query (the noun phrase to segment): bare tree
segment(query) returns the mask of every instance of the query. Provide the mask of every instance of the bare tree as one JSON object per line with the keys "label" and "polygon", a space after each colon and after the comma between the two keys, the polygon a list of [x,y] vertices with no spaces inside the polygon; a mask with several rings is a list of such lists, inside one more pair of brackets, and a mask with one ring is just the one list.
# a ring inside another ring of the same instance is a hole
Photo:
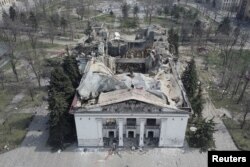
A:
{"label": "bare tree", "polygon": [[242,66],[241,70],[237,73],[239,73],[236,77],[235,83],[233,89],[231,97],[231,99],[233,99],[235,95],[236,95],[238,91],[243,78],[244,78],[244,76],[246,72],[248,64],[243,60],[244,61],[239,61],[242,60],[243,52],[243,50],[247,41],[249,37],[248,33],[241,33],[240,38],[240,47],[238,55],[237,53],[234,60],[230,62],[234,62],[234,67],[236,67],[240,65],[241,66]]}
{"label": "bare tree", "polygon": [[11,66],[13,73],[14,74],[17,81],[19,81],[18,72],[17,74],[16,65],[18,60],[15,54],[15,50],[18,42],[17,41],[17,37],[19,34],[19,24],[18,20],[12,21],[9,16],[6,12],[3,12],[3,27],[1,27],[0,35],[0,39],[5,42],[6,46],[7,44],[8,51],[7,55],[10,61]]}
{"label": "bare tree", "polygon": [[[41,80],[43,72],[43,56],[38,54],[37,53],[36,55],[34,50],[30,51],[23,53],[25,54],[24,57],[27,62],[28,62],[29,66],[29,67],[34,74],[37,80],[39,88],[40,86],[41,88]],[[38,52],[41,53],[41,51]]]}
{"label": "bare tree", "polygon": [[246,101],[246,105],[245,112],[244,112],[242,121],[241,126],[240,128],[243,129],[245,125],[248,113],[250,113],[250,101],[248,98]]}
{"label": "bare tree", "polygon": [[34,100],[34,84],[32,82],[32,75],[31,77],[29,70],[30,72],[29,67],[30,66],[27,66],[24,68],[25,72],[25,79],[24,77],[25,81],[24,82],[30,96],[32,100],[33,102]]}
{"label": "bare tree", "polygon": [[222,78],[220,84],[220,86],[223,86],[224,84],[225,79],[227,72],[233,71],[232,70],[232,66],[233,54],[233,50],[236,45],[239,38],[240,32],[240,31],[239,27],[236,27],[230,36],[226,36],[221,34],[222,39],[220,44],[220,48],[221,54],[219,55],[221,55],[223,59],[222,68],[223,66],[222,74]]}
{"label": "bare tree", "polygon": [[3,90],[5,88],[4,84],[5,80],[5,77],[4,70],[0,68],[0,80],[2,88]]}
{"label": "bare tree", "polygon": [[243,89],[238,99],[237,104],[239,104],[239,102],[243,99],[245,92],[250,80],[250,71],[248,70],[247,69],[245,76],[245,85],[244,83]]}
{"label": "bare tree", "polygon": [[149,25],[151,24],[153,12],[155,11],[156,4],[154,0],[147,0],[143,1],[144,3],[143,8],[144,6],[144,10],[146,17],[146,18],[148,21]]}
{"label": "bare tree", "polygon": [[76,12],[78,16],[79,15],[81,20],[82,20],[85,13],[85,7],[82,5],[80,5],[80,6],[76,8]]}

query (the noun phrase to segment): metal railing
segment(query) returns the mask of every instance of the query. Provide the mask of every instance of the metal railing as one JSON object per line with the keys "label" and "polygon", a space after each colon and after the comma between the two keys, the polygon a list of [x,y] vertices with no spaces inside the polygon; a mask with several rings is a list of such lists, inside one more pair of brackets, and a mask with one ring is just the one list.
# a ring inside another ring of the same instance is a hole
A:
{"label": "metal railing", "polygon": [[135,125],[126,125],[126,129],[136,129],[137,126]]}
{"label": "metal railing", "polygon": [[145,125],[145,128],[148,129],[159,129],[160,127],[160,125]]}
{"label": "metal railing", "polygon": [[117,125],[103,125],[103,129],[116,129],[117,127]]}

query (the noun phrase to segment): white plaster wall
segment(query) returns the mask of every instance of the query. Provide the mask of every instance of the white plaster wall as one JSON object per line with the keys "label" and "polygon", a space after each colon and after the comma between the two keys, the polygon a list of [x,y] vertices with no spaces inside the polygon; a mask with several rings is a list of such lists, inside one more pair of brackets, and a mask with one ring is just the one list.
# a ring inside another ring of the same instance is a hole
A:
{"label": "white plaster wall", "polygon": [[81,146],[99,146],[100,139],[102,138],[102,134],[99,134],[98,130],[98,126],[96,118],[92,117],[83,117],[75,115],[76,131],[77,131],[78,145]]}
{"label": "white plaster wall", "polygon": [[185,138],[186,127],[187,125],[188,117],[169,117],[169,118],[163,121],[162,122],[161,128],[162,128],[160,136],[160,140],[159,145],[161,147],[183,147]]}

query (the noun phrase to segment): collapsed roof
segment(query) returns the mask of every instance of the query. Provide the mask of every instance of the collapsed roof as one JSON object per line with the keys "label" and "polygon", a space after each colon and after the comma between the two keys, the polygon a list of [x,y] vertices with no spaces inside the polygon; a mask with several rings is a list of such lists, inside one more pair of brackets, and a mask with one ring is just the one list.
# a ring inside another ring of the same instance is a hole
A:
{"label": "collapsed roof", "polygon": [[182,91],[177,82],[174,76],[171,72],[169,64],[163,65],[159,70],[157,74],[153,76],[149,76],[148,74],[135,73],[131,73],[115,74],[106,66],[101,61],[97,61],[94,57],[93,59],[89,61],[85,69],[84,75],[78,88],[77,89],[80,99],[85,102],[82,107],[86,107],[95,105],[102,106],[112,103],[117,103],[121,101],[128,100],[135,100],[144,102],[163,107],[168,107],[174,108],[181,107],[184,100],[182,95]]}

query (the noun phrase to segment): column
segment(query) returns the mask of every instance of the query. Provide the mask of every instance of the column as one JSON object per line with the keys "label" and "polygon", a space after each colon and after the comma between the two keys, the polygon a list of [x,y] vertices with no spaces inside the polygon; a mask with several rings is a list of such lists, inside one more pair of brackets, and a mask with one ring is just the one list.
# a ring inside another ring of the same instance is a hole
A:
{"label": "column", "polygon": [[102,130],[103,132],[103,126],[102,119],[101,118],[97,118],[96,121],[97,121],[98,135],[99,141],[98,146],[101,146],[102,148],[103,144],[103,135]]}
{"label": "column", "polygon": [[139,146],[142,147],[144,146],[144,135],[145,123],[145,119],[140,119],[140,133],[139,142]]}
{"label": "column", "polygon": [[160,147],[164,147],[165,145],[165,141],[164,143],[165,139],[165,135],[166,127],[165,127],[167,123],[167,118],[163,119],[161,119],[160,131],[159,146]]}
{"label": "column", "polygon": [[119,129],[119,142],[118,146],[122,147],[123,145],[123,119],[118,119]]}

